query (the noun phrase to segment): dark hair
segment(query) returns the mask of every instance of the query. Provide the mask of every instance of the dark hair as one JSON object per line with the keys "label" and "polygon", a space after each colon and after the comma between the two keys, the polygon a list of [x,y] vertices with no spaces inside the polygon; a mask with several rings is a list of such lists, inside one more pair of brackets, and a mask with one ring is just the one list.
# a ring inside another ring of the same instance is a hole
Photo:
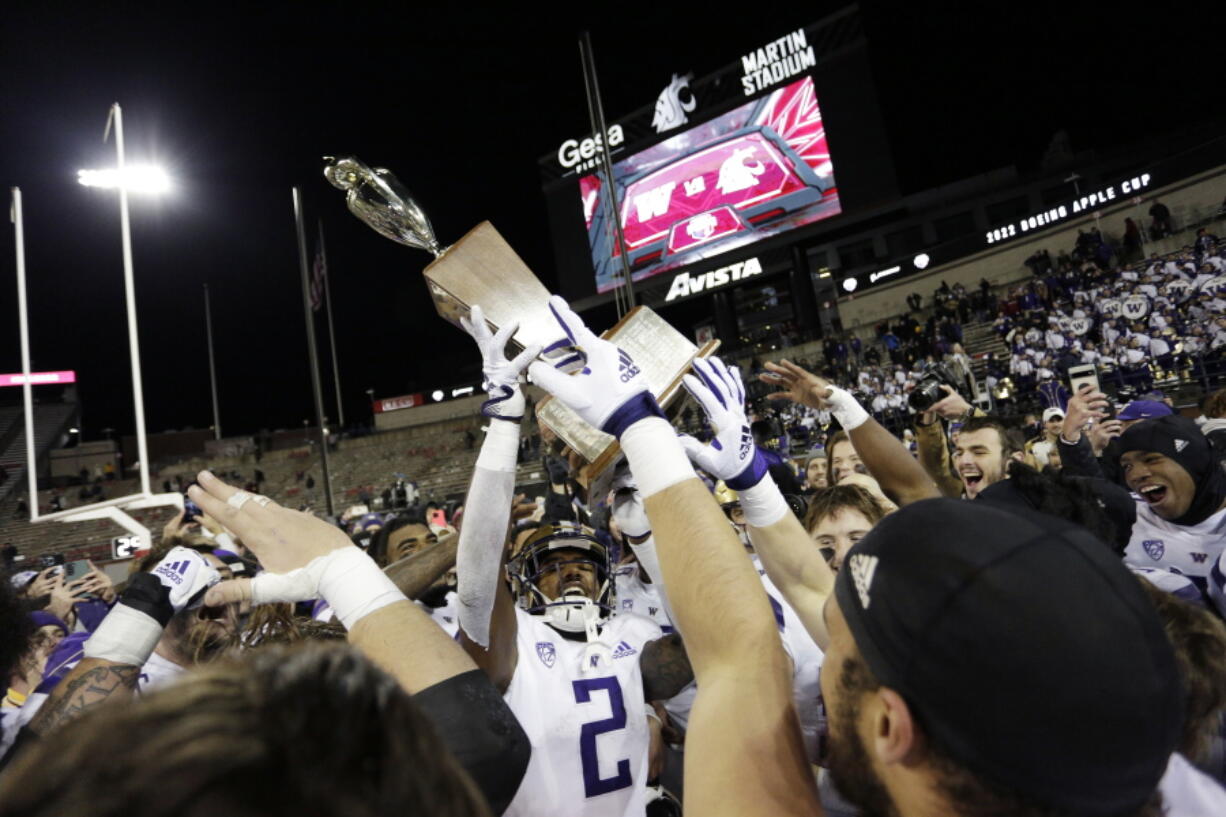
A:
{"label": "dark hair", "polygon": [[22,603],[21,595],[14,587],[7,572],[0,575],[0,678],[5,679],[6,685],[9,674],[16,666],[29,647],[35,628],[28,614],[26,605]]}
{"label": "dark hair", "polygon": [[1025,463],[1014,460],[1008,464],[1007,472],[1013,486],[1035,510],[1070,521],[1087,529],[1098,539],[1110,546],[1121,556],[1132,530],[1120,531],[1101,503],[1097,494],[1086,479],[1068,476],[1054,469],[1046,468],[1040,472]]}
{"label": "dark hair", "polygon": [[1205,416],[1211,419],[1226,417],[1226,389],[1220,389],[1210,394],[1204,399],[1202,409]]}
{"label": "dark hair", "polygon": [[[935,788],[953,807],[953,814],[993,815],[1000,817],[1079,817],[1075,813],[1035,802],[1024,793],[1005,788],[984,780],[951,758],[951,754],[919,723],[919,727],[925,738],[926,758],[933,772],[932,777]],[[845,659],[839,675],[840,699],[844,701],[857,699],[864,694],[873,692],[880,688],[881,684],[863,658],[856,653]],[[1156,788],[1149,801],[1136,811],[1112,817],[1162,817],[1164,812],[1161,791]]]}
{"label": "dark hair", "polygon": [[[95,708],[64,728],[56,740],[37,743],[17,760],[0,785],[0,814],[4,817],[49,817],[67,814],[90,814],[96,817],[143,817],[171,812],[184,817],[327,814],[361,817],[394,814],[446,817],[484,817],[490,813],[476,787],[439,738],[433,726],[397,682],[354,649],[341,646],[307,645],[255,651],[241,663],[223,662],[192,672],[174,685],[132,701]],[[122,736],[124,751],[115,751],[116,736]]]}
{"label": "dark hair", "polygon": [[381,567],[388,566],[387,555],[388,541],[392,533],[409,525],[417,524],[429,527],[425,516],[411,510],[408,512],[399,514],[391,518],[376,532],[371,540],[368,550],[368,555]]}
{"label": "dark hair", "polygon": [[990,417],[973,417],[967,420],[960,429],[961,433],[975,432],[985,429],[994,429],[998,433],[1002,448],[1002,455],[1007,458],[1016,453],[1023,451],[1023,445],[1016,431],[1007,427],[1003,422],[996,418]]}
{"label": "dark hair", "polygon": [[1226,711],[1226,624],[1205,608],[1186,602],[1140,578],[1163,623],[1165,630],[1173,645],[1180,675],[1184,683],[1186,712],[1183,732],[1177,750],[1195,763],[1206,760],[1211,740],[1217,733],[1223,715]]}
{"label": "dark hair", "polygon": [[831,486],[835,485],[833,469],[833,449],[835,445],[841,442],[846,442],[854,447],[847,432],[840,429],[829,436],[826,441],[824,446],[826,453],[826,467],[827,485]]}
{"label": "dark hair", "polygon": [[823,519],[833,515],[844,509],[851,509],[860,513],[874,526],[885,516],[886,510],[877,499],[864,487],[854,484],[835,485],[816,491],[810,500],[803,521],[805,529],[811,534]]}

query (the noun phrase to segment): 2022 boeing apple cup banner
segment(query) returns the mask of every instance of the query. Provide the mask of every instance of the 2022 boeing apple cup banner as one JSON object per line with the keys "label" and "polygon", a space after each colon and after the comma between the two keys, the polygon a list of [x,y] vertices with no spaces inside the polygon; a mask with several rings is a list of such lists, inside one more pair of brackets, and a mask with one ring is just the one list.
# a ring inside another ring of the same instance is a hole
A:
{"label": "2022 boeing apple cup banner", "polygon": [[[614,164],[622,227],[635,282],[840,213],[841,208],[823,122],[812,79],[808,76]],[[609,197],[601,195],[601,177],[589,174],[578,181],[599,293],[614,287],[614,273],[621,268],[620,249],[608,217]]]}

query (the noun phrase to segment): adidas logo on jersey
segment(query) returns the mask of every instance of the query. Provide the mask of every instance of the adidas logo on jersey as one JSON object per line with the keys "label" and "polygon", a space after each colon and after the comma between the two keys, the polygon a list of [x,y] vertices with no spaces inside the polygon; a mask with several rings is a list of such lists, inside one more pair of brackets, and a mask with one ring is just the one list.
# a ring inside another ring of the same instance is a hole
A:
{"label": "adidas logo on jersey", "polygon": [[623,383],[628,382],[640,373],[641,370],[635,365],[629,355],[623,350],[619,349],[619,364],[620,378]]}
{"label": "adidas logo on jersey", "polygon": [[870,593],[872,581],[880,559],[876,556],[863,554],[855,554],[848,560],[854,585],[862,605],[866,610],[870,605],[871,598]]}
{"label": "adidas logo on jersey", "polygon": [[630,646],[627,642],[623,640],[617,646],[613,653],[613,658],[616,659],[622,658],[637,654],[637,650]]}
{"label": "adidas logo on jersey", "polygon": [[186,572],[190,564],[188,560],[180,561],[160,566],[155,572],[159,575],[166,577],[176,584],[181,584],[183,580],[183,576]]}

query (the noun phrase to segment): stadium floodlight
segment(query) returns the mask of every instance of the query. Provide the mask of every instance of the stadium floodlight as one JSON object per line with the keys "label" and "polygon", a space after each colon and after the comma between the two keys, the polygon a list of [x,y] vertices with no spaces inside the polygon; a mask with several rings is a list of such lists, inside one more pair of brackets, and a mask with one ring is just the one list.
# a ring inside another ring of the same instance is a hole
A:
{"label": "stadium floodlight", "polygon": [[98,169],[83,169],[78,171],[78,182],[84,186],[108,189],[117,189],[121,188],[130,193],[147,193],[158,194],[168,192],[171,186],[170,178],[162,168],[154,165],[129,165],[121,170],[116,168]]}
{"label": "stadium floodlight", "polygon": [[926,253],[920,253],[914,257],[913,262],[915,267],[920,270],[926,269],[930,262],[930,256]]}
{"label": "stadium floodlight", "polygon": [[851,293],[855,291],[858,285],[858,280],[854,277],[849,277],[844,280],[842,286],[846,292]]}

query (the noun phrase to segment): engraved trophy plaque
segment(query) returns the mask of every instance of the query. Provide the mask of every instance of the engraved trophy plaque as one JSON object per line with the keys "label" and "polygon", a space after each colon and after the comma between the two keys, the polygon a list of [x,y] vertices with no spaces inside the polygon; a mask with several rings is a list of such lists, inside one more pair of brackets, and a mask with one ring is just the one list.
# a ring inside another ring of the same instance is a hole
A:
{"label": "engraved trophy plaque", "polygon": [[[546,346],[560,338],[559,326],[547,306],[550,293],[489,222],[482,222],[449,248],[442,248],[424,211],[388,169],[368,167],[355,157],[326,158],[325,176],[332,185],[346,192],[348,209],[378,233],[400,244],[431,252],[436,258],[422,271],[439,315],[455,325],[478,303],[494,329],[516,320],[521,325],[511,341],[521,348],[535,344]],[[637,306],[601,336],[624,348],[643,369],[651,390],[663,408],[668,406],[680,392],[681,378],[695,356],[707,357],[718,348],[719,340],[709,341],[700,348],[648,307]],[[538,403],[536,417],[589,464],[580,472],[580,481],[587,486],[605,482],[620,452],[616,439],[588,425],[560,401],[547,397]]]}

